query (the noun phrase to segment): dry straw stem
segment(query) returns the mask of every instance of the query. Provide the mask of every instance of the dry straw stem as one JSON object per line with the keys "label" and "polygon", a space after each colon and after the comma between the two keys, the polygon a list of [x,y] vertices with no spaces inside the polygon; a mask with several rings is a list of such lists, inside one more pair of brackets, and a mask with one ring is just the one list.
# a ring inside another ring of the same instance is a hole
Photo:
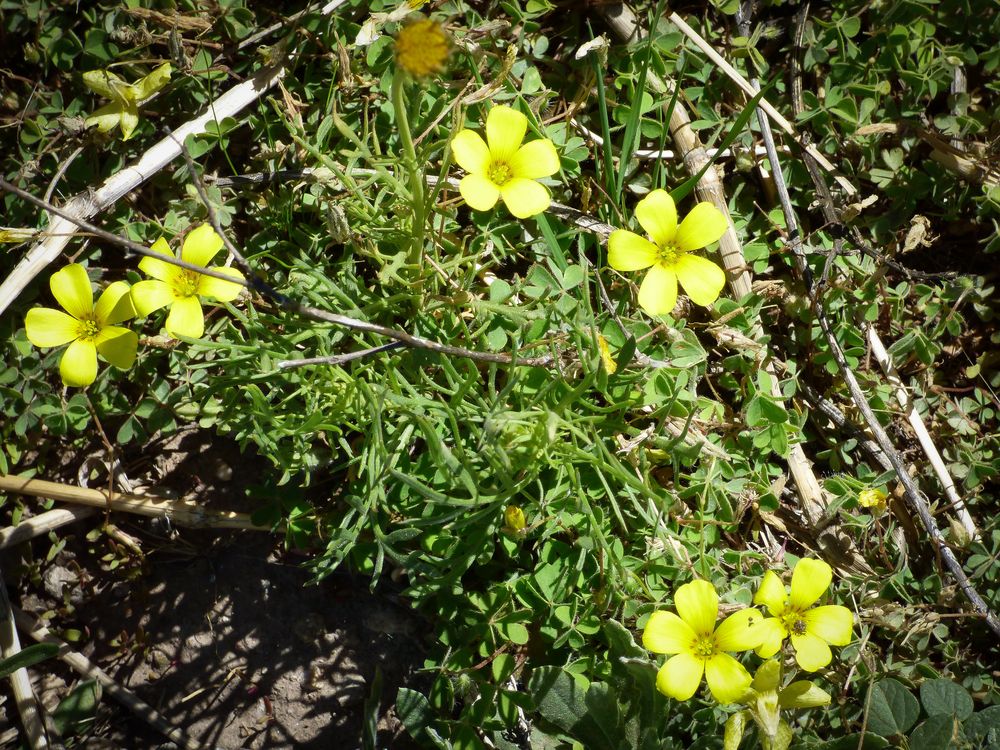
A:
{"label": "dry straw stem", "polygon": [[29,540],[76,521],[81,520],[95,514],[96,510],[90,507],[82,506],[63,509],[53,509],[27,519],[16,525],[0,529],[0,549],[8,548]]}
{"label": "dry straw stem", "polygon": [[941,485],[960,523],[972,539],[977,538],[980,534],[962,498],[958,493],[954,481],[923,420],[910,399],[887,351],[877,332],[870,326],[866,326],[865,333],[872,352],[894,390],[897,401],[904,412]]}
{"label": "dry straw stem", "polygon": [[55,644],[60,647],[58,657],[80,675],[86,678],[96,680],[109,695],[131,711],[138,717],[178,745],[189,750],[203,750],[207,747],[204,743],[193,740],[180,730],[170,724],[165,717],[131,691],[118,684],[106,673],[81,654],[71,650],[67,644],[51,634],[46,627],[36,625],[30,616],[19,610],[12,610],[18,627],[35,641]]}
{"label": "dry straw stem", "polygon": [[[701,200],[711,202],[726,216],[729,227],[720,241],[720,255],[728,274],[729,284],[735,297],[739,298],[751,293],[751,276],[743,258],[742,246],[733,227],[723,186],[716,170],[710,167],[704,174],[696,187],[696,193]],[[822,525],[827,501],[800,443],[790,446],[788,464],[798,491],[803,512],[814,528]],[[684,164],[690,174],[697,174],[710,159],[690,125],[691,118],[678,98],[671,112],[669,126],[679,153],[683,155]],[[617,37],[626,42],[642,37],[635,14],[624,4],[600,7],[600,12]],[[674,84],[661,79],[650,69],[647,73],[647,84],[660,95],[670,95]],[[764,367],[770,375],[772,395],[783,401],[778,379],[772,363],[768,360]],[[864,562],[851,555],[854,566]]]}
{"label": "dry straw stem", "polygon": [[0,491],[16,493],[98,508],[131,513],[144,516],[165,519],[178,526],[196,528],[237,529],[271,531],[271,527],[253,523],[248,514],[207,509],[195,502],[121,493],[116,493],[109,499],[107,492],[103,490],[84,488],[73,485],[9,475],[0,475]]}
{"label": "dry straw stem", "polygon": [[[230,89],[209,104],[203,113],[179,127],[171,134],[146,151],[138,161],[113,175],[95,190],[90,190],[71,199],[64,205],[67,215],[83,219],[90,218],[113,204],[122,197],[138,187],[182,154],[178,141],[182,142],[187,136],[205,132],[206,126],[228,117],[234,117],[255,101],[285,76],[287,69],[283,64],[262,69],[254,76]],[[57,216],[51,219],[42,239],[32,247],[0,286],[0,313],[4,312],[20,293],[44,268],[58,257],[75,234],[77,225],[71,218]],[[347,0],[332,0],[319,11],[327,15]]]}
{"label": "dry straw stem", "polygon": [[[9,676],[15,701],[27,738],[28,746],[34,750],[44,750],[50,747],[44,728],[38,702],[34,694],[27,671],[23,666]],[[14,611],[9,601],[2,575],[0,573],[0,652],[4,658],[11,658],[21,651],[20,643],[14,619]]]}

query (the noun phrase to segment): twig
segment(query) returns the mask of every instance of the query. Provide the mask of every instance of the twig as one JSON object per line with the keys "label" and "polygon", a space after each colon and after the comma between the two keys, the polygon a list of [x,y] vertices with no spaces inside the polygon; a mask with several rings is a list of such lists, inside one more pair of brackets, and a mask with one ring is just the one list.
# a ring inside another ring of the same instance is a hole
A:
{"label": "twig", "polygon": [[[26,668],[22,667],[18,669],[9,677],[16,704],[26,736],[29,747],[33,750],[46,750],[49,746],[37,700]],[[0,572],[0,653],[5,658],[13,657],[22,650],[14,620],[14,611],[9,600],[2,574]]]}
{"label": "twig", "polygon": [[63,509],[53,509],[27,519],[16,525],[0,529],[0,549],[11,547],[73,522],[86,518],[94,514],[95,510],[89,507],[75,507]]}
{"label": "twig", "polygon": [[[26,285],[44,268],[58,257],[69,241],[77,224],[69,216],[86,219],[93,216],[136,188],[180,155],[173,138],[164,138],[147,151],[137,162],[109,178],[97,189],[75,197],[65,204],[66,215],[57,214],[60,218],[50,222],[43,239],[34,246],[0,285],[0,313],[4,312]],[[204,132],[207,124],[234,116],[254,102],[281,79],[287,72],[286,66],[279,65],[261,69],[252,78],[234,86],[208,105],[203,113],[175,130],[176,135],[182,142],[187,136]],[[329,13],[347,0],[332,0],[320,12]]]}
{"label": "twig", "polygon": [[13,614],[18,627],[34,640],[40,642],[57,644],[60,648],[57,656],[81,676],[99,681],[105,692],[148,724],[174,742],[188,750],[204,750],[206,745],[189,737],[179,729],[171,725],[163,715],[131,691],[121,686],[105,672],[80,653],[71,650],[68,644],[51,634],[47,627],[35,625],[32,618],[22,611],[14,609]]}
{"label": "twig", "polygon": [[[768,149],[776,186],[784,215],[795,266],[812,304],[814,313],[854,402],[881,450],[892,466],[911,506],[920,518],[932,541],[958,585],[977,613],[984,617],[989,628],[1000,637],[1000,621],[974,587],[940,531],[925,499],[911,478],[902,460],[868,402],[828,320],[806,261],[799,232],[796,214],[791,202],[780,166],[769,121],[762,111],[758,110],[758,120],[765,145]],[[749,17],[744,13],[745,3],[737,16],[742,34],[749,35]]]}
{"label": "twig", "polygon": [[53,194],[58,183],[69,167],[84,149],[84,146],[79,146],[64,160],[60,163],[54,176],[52,177],[43,197],[46,202],[50,201]]}
{"label": "twig", "polygon": [[979,532],[963,500],[957,491],[954,481],[921,416],[911,401],[887,351],[874,328],[867,326],[865,332],[871,350],[882,369],[889,383],[893,387],[897,401],[904,412],[946,495],[962,526],[972,539],[979,537]]}
{"label": "twig", "polygon": [[209,509],[189,500],[176,500],[143,495],[117,493],[110,499],[105,491],[43,480],[0,474],[0,490],[50,499],[103,509],[109,505],[112,510],[146,516],[166,519],[177,525],[196,528],[237,529],[272,531],[271,527],[252,523],[249,514]]}
{"label": "twig", "polygon": [[324,365],[339,366],[355,360],[383,352],[397,349],[403,346],[401,342],[395,341],[386,344],[352,352],[342,354],[293,360],[282,360],[277,363],[278,369],[290,369],[298,367],[313,365]]}
{"label": "twig", "polygon": [[[49,204],[0,178],[0,189],[9,191],[106,240],[117,244],[144,256],[154,257],[176,266],[253,289],[272,299],[282,308],[314,321],[330,323],[355,330],[379,335],[399,341],[410,347],[426,349],[447,355],[467,358],[484,362],[536,367],[547,367],[555,361],[555,355],[522,358],[502,353],[483,352],[445,344],[401,331],[343,315],[332,313],[298,302],[272,288],[245,265],[246,272],[250,281],[237,279],[212,269],[188,263],[175,257],[155,252],[140,244],[106,231],[64,210]],[[243,256],[237,251],[235,256],[238,260]]]}

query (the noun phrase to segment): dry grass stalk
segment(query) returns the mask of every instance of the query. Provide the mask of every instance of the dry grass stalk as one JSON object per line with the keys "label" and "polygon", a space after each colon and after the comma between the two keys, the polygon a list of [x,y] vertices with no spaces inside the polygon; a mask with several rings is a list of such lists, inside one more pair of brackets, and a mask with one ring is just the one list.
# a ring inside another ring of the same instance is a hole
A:
{"label": "dry grass stalk", "polygon": [[104,509],[108,507],[112,510],[165,519],[178,526],[197,528],[240,529],[270,531],[270,527],[253,523],[248,514],[229,511],[211,510],[189,500],[177,500],[121,493],[116,493],[109,499],[106,491],[42,480],[0,474],[0,491],[12,492]]}
{"label": "dry grass stalk", "polygon": [[16,525],[0,529],[0,549],[11,547],[78,520],[94,515],[96,511],[92,508],[83,506],[63,509],[54,509],[29,518]]}
{"label": "dry grass stalk", "polygon": [[[45,750],[50,747],[44,728],[38,702],[31,685],[27,670],[22,667],[11,674],[9,678],[14,698],[25,734],[28,746],[34,750]],[[5,658],[13,657],[22,650],[14,620],[14,612],[7,595],[6,588],[0,575],[0,653]]]}

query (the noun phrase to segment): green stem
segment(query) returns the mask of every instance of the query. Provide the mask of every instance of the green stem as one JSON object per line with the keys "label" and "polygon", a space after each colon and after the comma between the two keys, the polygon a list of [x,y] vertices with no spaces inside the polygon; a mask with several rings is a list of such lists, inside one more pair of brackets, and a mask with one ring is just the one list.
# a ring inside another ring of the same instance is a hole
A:
{"label": "green stem", "polygon": [[391,94],[397,126],[399,130],[405,166],[408,172],[411,186],[411,203],[413,211],[412,236],[409,259],[409,264],[413,266],[421,266],[425,223],[424,180],[423,170],[420,168],[408,120],[408,112],[404,95],[404,71],[398,69],[393,77]]}

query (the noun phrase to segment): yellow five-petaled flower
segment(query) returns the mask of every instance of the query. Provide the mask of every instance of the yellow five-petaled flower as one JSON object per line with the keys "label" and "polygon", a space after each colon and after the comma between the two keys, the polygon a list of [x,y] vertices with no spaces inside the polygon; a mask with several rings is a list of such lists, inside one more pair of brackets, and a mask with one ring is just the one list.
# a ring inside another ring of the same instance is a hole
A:
{"label": "yellow five-petaled flower", "polygon": [[560,168],[559,156],[551,140],[543,138],[522,145],[528,122],[525,115],[507,106],[497,105],[490,110],[486,123],[486,141],[477,133],[468,129],[460,131],[452,141],[451,146],[455,161],[468,173],[459,184],[460,193],[467,203],[476,210],[490,210],[501,198],[513,216],[525,218],[544,212],[550,205],[550,196],[547,188],[535,180],[555,174]]}
{"label": "yellow five-petaled flower", "polygon": [[135,361],[138,339],[134,331],[113,325],[135,316],[129,293],[129,285],[121,281],[110,284],[100,296],[95,306],[90,281],[83,266],[79,264],[70,264],[53,274],[50,279],[50,288],[55,298],[67,312],[43,307],[28,310],[25,323],[26,335],[31,343],[40,347],[54,347],[69,343],[60,361],[60,374],[66,386],[83,387],[90,385],[96,378],[98,353],[116,368],[129,369]]}
{"label": "yellow five-petaled flower", "polygon": [[756,654],[767,659],[779,651],[785,638],[790,638],[798,665],[806,671],[815,671],[829,664],[833,657],[828,644],[844,646],[852,640],[853,614],[848,608],[839,605],[813,606],[827,590],[832,580],[832,570],[828,564],[820,560],[804,558],[799,560],[793,571],[790,595],[776,573],[767,570],[753,603],[765,605],[771,615],[761,623],[763,638]]}
{"label": "yellow five-petaled flower", "polygon": [[644,647],[655,653],[672,655],[659,670],[656,682],[659,691],[678,700],[686,700],[693,696],[705,675],[711,693],[719,703],[726,704],[738,701],[750,686],[752,679],[746,668],[727,652],[752,650],[762,642],[759,626],[763,616],[756,609],[742,609],[730,615],[716,628],[718,613],[718,597],[713,584],[703,580],[697,580],[679,587],[674,595],[677,614],[665,611],[654,612],[647,622],[642,638]]}
{"label": "yellow five-petaled flower", "polygon": [[678,280],[691,300],[702,306],[709,306],[718,298],[725,283],[725,273],[716,263],[691,252],[718,241],[729,227],[725,215],[709,202],[698,203],[679,225],[675,203],[667,191],[657,189],[651,192],[637,204],[635,212],[637,220],[653,241],[626,230],[616,230],[609,236],[608,264],[619,271],[649,270],[641,284],[638,297],[639,306],[650,315],[670,314],[676,304]]}
{"label": "yellow five-petaled flower", "polygon": [[[132,288],[132,297],[138,315],[146,315],[165,306],[170,308],[165,324],[166,331],[172,336],[202,337],[204,330],[204,318],[201,306],[200,296],[224,302],[235,300],[241,291],[241,284],[229,282],[176,266],[163,260],[146,256],[140,262],[138,267],[154,279],[136,283]],[[181,255],[183,261],[199,266],[206,266],[224,246],[222,238],[206,223],[191,231],[184,240]],[[170,255],[170,249],[164,238],[159,238],[150,249],[165,255]],[[243,281],[244,277],[236,268],[218,267],[213,270]]]}

